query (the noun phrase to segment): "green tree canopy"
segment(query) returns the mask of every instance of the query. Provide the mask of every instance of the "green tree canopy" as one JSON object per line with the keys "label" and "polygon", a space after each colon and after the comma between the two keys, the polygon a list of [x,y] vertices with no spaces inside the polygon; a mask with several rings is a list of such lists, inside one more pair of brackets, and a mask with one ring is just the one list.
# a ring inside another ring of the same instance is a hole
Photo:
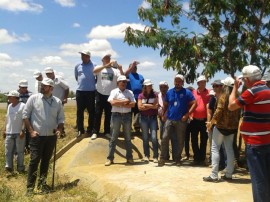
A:
{"label": "green tree canopy", "polygon": [[[215,73],[221,71],[234,77],[235,72],[241,70],[246,64],[254,64],[261,68],[263,74],[269,66],[270,42],[269,35],[270,25],[269,20],[270,8],[270,4],[269,0],[248,0],[244,1],[240,0],[191,0],[189,10],[184,10],[182,1],[172,0],[146,0],[150,4],[150,8],[138,8],[138,14],[140,19],[149,25],[143,31],[135,30],[130,27],[126,28],[125,42],[136,47],[145,46],[160,50],[160,56],[165,57],[163,66],[167,69],[171,68],[186,76],[186,82],[193,82],[199,74],[203,74],[209,78],[214,77]],[[202,32],[190,32],[187,28],[182,26],[181,21],[185,18],[191,23],[196,23]],[[199,73],[197,69],[202,65],[203,71]],[[170,27],[166,22],[170,21]]]}

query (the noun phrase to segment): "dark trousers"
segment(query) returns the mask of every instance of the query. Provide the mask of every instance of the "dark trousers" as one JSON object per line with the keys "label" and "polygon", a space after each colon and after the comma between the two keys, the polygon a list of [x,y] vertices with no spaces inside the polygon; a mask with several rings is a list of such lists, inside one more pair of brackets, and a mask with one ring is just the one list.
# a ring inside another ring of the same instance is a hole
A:
{"label": "dark trousers", "polygon": [[[192,147],[194,155],[194,161],[199,162],[205,161],[206,155],[206,151],[208,136],[206,126],[206,119],[199,120],[197,119],[193,119],[190,123],[191,131],[191,135]],[[200,132],[200,146],[199,148],[198,138]]]}
{"label": "dark trousers", "polygon": [[95,91],[78,91],[77,89],[76,93],[77,111],[77,129],[82,133],[84,133],[85,132],[84,127],[84,110],[87,109],[88,115],[88,125],[87,130],[88,132],[92,132],[94,123],[95,111]]}
{"label": "dark trousers", "polygon": [[109,96],[107,95],[103,95],[97,92],[96,93],[96,100],[95,117],[93,133],[95,133],[99,134],[100,131],[101,119],[103,111],[105,112],[104,127],[104,134],[110,133],[110,129],[111,111],[111,104],[107,101]]}
{"label": "dark trousers", "polygon": [[191,130],[190,124],[188,123],[185,134],[185,147],[184,145],[185,149],[185,153],[187,157],[190,157],[190,153],[189,152],[190,148],[189,147]]}
{"label": "dark trousers", "polygon": [[57,137],[55,135],[53,136],[39,136],[34,138],[30,138],[30,159],[28,172],[27,183],[27,188],[34,188],[35,186],[35,182],[37,177],[37,173],[39,162],[40,164],[39,185],[44,184],[46,184],[46,180],[48,172],[49,164],[51,158],[55,147]]}

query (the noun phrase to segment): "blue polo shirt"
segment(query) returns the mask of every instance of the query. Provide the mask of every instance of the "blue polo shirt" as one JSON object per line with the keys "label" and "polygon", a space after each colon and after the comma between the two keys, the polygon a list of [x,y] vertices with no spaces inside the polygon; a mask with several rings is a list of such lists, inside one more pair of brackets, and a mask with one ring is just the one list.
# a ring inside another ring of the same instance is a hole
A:
{"label": "blue polo shirt", "polygon": [[137,73],[131,73],[128,75],[129,81],[127,84],[127,87],[126,88],[132,91],[134,95],[135,98],[137,99],[139,95],[142,91],[142,87],[144,80],[143,76]]}
{"label": "blue polo shirt", "polygon": [[169,120],[177,121],[181,120],[183,116],[187,113],[189,108],[188,104],[195,99],[193,95],[190,90],[183,88],[182,88],[178,91],[175,90],[175,88],[168,90],[166,94],[165,100],[168,104],[167,117]]}
{"label": "blue polo shirt", "polygon": [[75,76],[75,78],[78,83],[78,87],[77,90],[82,91],[94,91],[96,90],[96,86],[95,83],[96,83],[94,74],[93,73],[94,66],[92,62],[91,61],[87,64],[82,63],[75,66],[75,72],[74,70]]}

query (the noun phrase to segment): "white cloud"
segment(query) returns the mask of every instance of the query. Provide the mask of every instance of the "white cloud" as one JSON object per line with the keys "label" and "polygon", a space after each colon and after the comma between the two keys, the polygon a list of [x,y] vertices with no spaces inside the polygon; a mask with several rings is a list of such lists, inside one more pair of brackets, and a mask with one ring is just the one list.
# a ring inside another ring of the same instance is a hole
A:
{"label": "white cloud", "polygon": [[145,9],[150,9],[151,8],[151,4],[148,2],[144,0],[140,6],[141,7]]}
{"label": "white cloud", "polygon": [[18,12],[16,11],[26,11],[37,12],[41,12],[43,10],[43,6],[39,4],[33,3],[32,3],[28,0],[1,0],[0,3],[0,9],[12,11]]}
{"label": "white cloud", "polygon": [[23,64],[22,62],[17,60],[17,61],[11,58],[8,54],[4,53],[0,53],[0,68],[4,68],[17,67],[22,66]]}
{"label": "white cloud", "polygon": [[130,26],[131,28],[140,30],[144,30],[145,26],[146,25],[141,24],[131,23],[132,24],[124,23],[120,23],[122,24],[111,26],[103,26],[99,25],[99,26],[93,28],[87,36],[88,38],[103,39],[110,39],[108,38],[120,39],[124,38],[125,34],[125,29]]}
{"label": "white cloud", "polygon": [[75,5],[75,1],[73,0],[56,0],[54,1],[64,7],[74,7]]}
{"label": "white cloud", "polygon": [[146,67],[145,68],[156,66],[157,65],[153,62],[149,61],[143,61],[145,62],[141,62],[139,65],[142,67]]}
{"label": "white cloud", "polygon": [[76,28],[80,27],[80,24],[78,23],[73,23],[72,27]]}
{"label": "white cloud", "polygon": [[22,36],[17,36],[15,33],[9,34],[7,30],[5,29],[0,29],[0,44],[15,43],[13,42],[24,41],[29,41],[30,39],[30,37],[26,34],[25,34]]}
{"label": "white cloud", "polygon": [[40,64],[43,65],[48,66],[52,66],[53,69],[56,66],[64,67],[69,66],[68,62],[64,61],[60,56],[47,56],[43,58],[42,57]]}
{"label": "white cloud", "polygon": [[84,50],[88,50],[90,51],[92,56],[101,57],[108,53],[113,54],[111,55],[115,58],[119,56],[118,55],[112,48],[111,45],[108,40],[102,39],[92,39],[94,40],[90,40],[88,43],[76,44],[67,43],[69,44],[63,44],[60,46],[61,52],[64,56],[74,56],[78,57],[78,52]]}

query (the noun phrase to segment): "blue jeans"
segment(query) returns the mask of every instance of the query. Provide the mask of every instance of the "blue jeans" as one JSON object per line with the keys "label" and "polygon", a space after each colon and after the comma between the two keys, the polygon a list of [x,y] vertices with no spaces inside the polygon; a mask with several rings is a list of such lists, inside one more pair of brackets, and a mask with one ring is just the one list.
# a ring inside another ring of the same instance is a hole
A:
{"label": "blue jeans", "polygon": [[15,152],[17,153],[17,171],[24,171],[25,168],[24,163],[24,153],[25,141],[25,137],[21,139],[19,136],[19,134],[8,134],[6,135],[5,144],[5,153],[6,163],[5,167],[13,170],[14,168],[13,164],[13,160]]}
{"label": "blue jeans", "polygon": [[252,186],[253,198],[254,202],[266,202],[270,201],[270,144],[261,146],[255,146],[247,144],[246,147],[246,156],[249,169],[251,177]]}
{"label": "blue jeans", "polygon": [[143,141],[144,156],[148,157],[150,156],[149,145],[149,131],[150,133],[152,142],[153,152],[153,158],[158,158],[158,149],[157,130],[157,116],[145,116],[141,115],[140,126],[141,126]]}
{"label": "blue jeans", "polygon": [[212,172],[210,176],[215,179],[218,178],[219,165],[220,157],[220,148],[223,142],[225,147],[227,159],[227,165],[225,169],[226,171],[225,175],[227,176],[225,177],[232,177],[232,174],[234,170],[234,155],[233,144],[234,134],[227,136],[222,135],[220,131],[215,127],[214,127],[212,135],[212,146],[211,150],[212,158]]}
{"label": "blue jeans", "polygon": [[176,161],[180,161],[181,159],[182,149],[183,151],[184,145],[185,133],[187,125],[187,122],[182,122],[181,120],[177,121],[170,120],[166,120],[164,128],[165,128],[162,141],[161,142],[161,152],[160,159],[165,160],[166,160],[169,146],[169,139],[171,139],[173,135],[175,139],[177,143],[177,145],[176,152],[174,160]]}
{"label": "blue jeans", "polygon": [[132,159],[132,152],[131,133],[131,122],[132,118],[131,117],[131,113],[121,113],[113,112],[111,118],[111,122],[112,126],[111,131],[112,129],[112,136],[110,140],[109,147],[109,154],[107,158],[107,159],[112,160],[114,159],[114,154],[116,146],[116,142],[118,139],[119,134],[121,126],[122,124],[125,137],[126,157],[127,160]]}

